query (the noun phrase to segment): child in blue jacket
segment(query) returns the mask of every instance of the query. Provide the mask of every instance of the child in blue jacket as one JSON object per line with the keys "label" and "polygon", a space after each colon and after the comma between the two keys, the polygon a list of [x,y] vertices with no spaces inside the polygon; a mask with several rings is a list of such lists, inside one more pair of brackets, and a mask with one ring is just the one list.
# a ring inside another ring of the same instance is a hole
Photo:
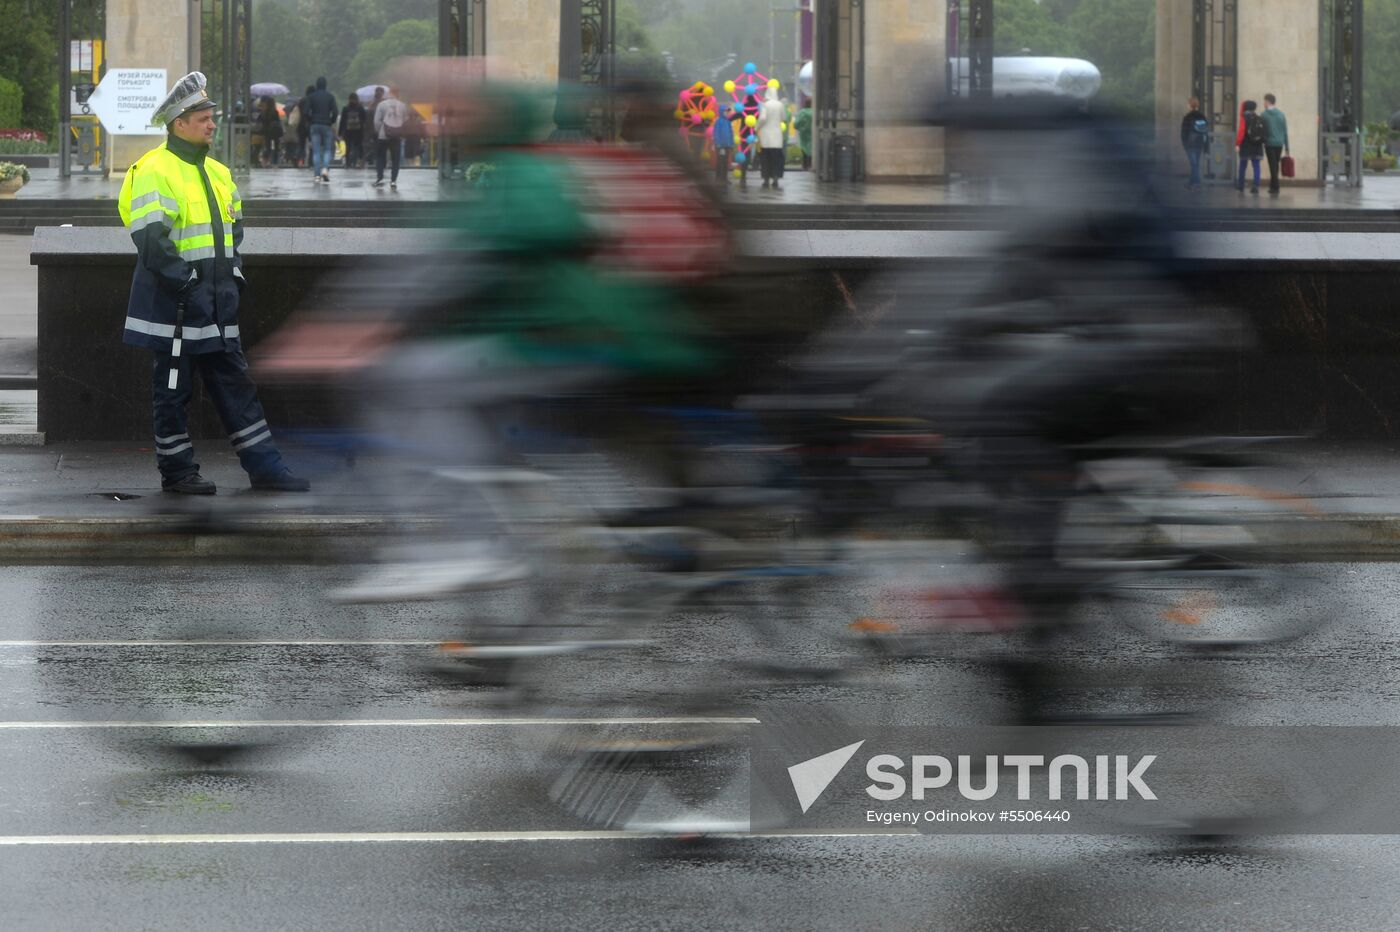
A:
{"label": "child in blue jacket", "polygon": [[735,144],[735,136],[732,121],[735,117],[732,106],[724,105],[720,110],[719,118],[714,122],[713,139],[716,179],[720,185],[727,186],[731,159]]}

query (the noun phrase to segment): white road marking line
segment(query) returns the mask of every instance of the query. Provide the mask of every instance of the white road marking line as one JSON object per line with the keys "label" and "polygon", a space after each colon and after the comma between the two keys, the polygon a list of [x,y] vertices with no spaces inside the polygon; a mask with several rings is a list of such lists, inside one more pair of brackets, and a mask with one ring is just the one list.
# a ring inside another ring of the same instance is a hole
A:
{"label": "white road marking line", "polygon": [[[426,843],[523,842],[623,840],[669,840],[679,836],[669,833],[604,830],[559,831],[529,831],[333,833],[203,834],[133,835],[58,835],[0,836],[0,846],[149,845],[212,844],[333,844],[356,843]],[[738,839],[814,839],[888,837],[892,835],[917,835],[917,832],[734,832],[709,833],[706,837]]]}
{"label": "white road marking line", "polygon": [[179,721],[0,721],[0,730],[165,729],[238,728],[360,728],[391,727],[446,728],[479,727],[645,725],[760,725],[759,719],[748,717],[640,717],[618,718],[522,718],[509,718],[290,720],[201,720]]}
{"label": "white road marking line", "polygon": [[430,639],[335,640],[331,639],[282,640],[226,639],[162,640],[157,639],[139,640],[14,640],[0,641],[0,648],[95,647],[155,647],[178,646],[394,646],[435,647],[452,642],[451,638]]}

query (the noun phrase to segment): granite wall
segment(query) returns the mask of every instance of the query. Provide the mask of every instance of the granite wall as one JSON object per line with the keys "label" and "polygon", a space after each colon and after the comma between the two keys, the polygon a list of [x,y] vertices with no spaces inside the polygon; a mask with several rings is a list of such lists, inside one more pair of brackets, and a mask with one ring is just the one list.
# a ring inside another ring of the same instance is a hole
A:
{"label": "granite wall", "polygon": [[[1400,331],[1390,301],[1400,269],[1379,245],[1372,259],[1327,258],[1324,244],[1312,254],[1274,260],[1192,258],[1190,284],[1201,300],[1223,301],[1246,312],[1258,335],[1258,353],[1238,356],[1213,387],[1219,401],[1202,414],[1211,430],[1252,433],[1316,433],[1339,439],[1400,437]],[[91,228],[44,228],[36,236],[33,261],[39,266],[39,427],[52,440],[150,440],[150,353],[120,344],[134,257],[123,230]],[[862,284],[891,252],[859,233],[832,232],[842,254],[804,254],[783,244],[798,237],[811,244],[817,234],[777,231],[746,236],[747,253],[716,306],[725,308],[739,369],[758,370],[764,362],[791,349],[831,318],[881,303],[862,291]],[[244,259],[250,283],[239,315],[244,342],[254,357],[259,342],[299,308],[334,309],[329,282],[367,257],[402,254],[405,281],[412,282],[414,253],[422,248],[421,233],[403,231],[251,230]],[[320,393],[295,386],[267,386],[263,397],[273,422],[289,426],[333,426],[343,414]],[[976,257],[937,250],[929,256],[904,255],[895,261],[964,267]],[[207,404],[193,423],[195,436],[222,437],[223,432]],[[899,242],[915,240],[920,234],[902,233]]]}

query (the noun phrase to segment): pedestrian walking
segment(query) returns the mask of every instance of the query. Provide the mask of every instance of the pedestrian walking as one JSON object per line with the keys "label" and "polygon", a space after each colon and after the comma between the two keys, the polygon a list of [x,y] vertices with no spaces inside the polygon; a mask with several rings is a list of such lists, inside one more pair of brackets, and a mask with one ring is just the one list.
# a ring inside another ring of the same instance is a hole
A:
{"label": "pedestrian walking", "polygon": [[[295,160],[297,167],[303,167],[311,162],[309,146],[310,124],[307,115],[307,100],[315,90],[314,85],[308,85],[302,98],[297,101],[295,107],[295,125],[297,144]],[[289,125],[293,124],[293,119],[289,117]]]}
{"label": "pedestrian walking", "polygon": [[409,106],[398,99],[397,87],[390,87],[386,96],[375,108],[374,122],[376,143],[376,176],[375,187],[383,187],[386,159],[392,162],[390,189],[396,189],[402,156],[404,130],[409,120]]}
{"label": "pedestrian walking", "polygon": [[366,112],[356,93],[351,93],[346,106],[341,113],[339,127],[340,138],[344,140],[346,148],[345,167],[350,168],[358,167],[363,157],[365,132]]}
{"label": "pedestrian walking", "polygon": [[384,100],[385,88],[380,86],[375,88],[374,97],[366,109],[363,139],[366,168],[376,163],[377,131],[374,122],[375,115],[378,105]]}
{"label": "pedestrian walking", "polygon": [[305,98],[304,120],[309,122],[309,134],[311,146],[310,164],[313,170],[313,177],[316,183],[329,183],[329,165],[333,158],[335,147],[335,126],[340,115],[335,98],[327,89],[326,77],[318,77],[314,91]]}
{"label": "pedestrian walking", "polygon": [[1264,144],[1267,137],[1267,128],[1257,110],[1257,103],[1252,100],[1247,100],[1242,104],[1236,142],[1239,155],[1239,165],[1236,188],[1241,194],[1245,189],[1246,171],[1247,165],[1252,164],[1253,172],[1253,183],[1250,193],[1258,195],[1261,178],[1261,160],[1264,154]]}
{"label": "pedestrian walking", "polygon": [[1190,170],[1188,188],[1197,189],[1202,185],[1201,161],[1209,146],[1211,126],[1209,120],[1201,110],[1199,98],[1191,97],[1188,102],[1188,111],[1183,118],[1180,132],[1182,145],[1188,159]]}
{"label": "pedestrian walking", "polygon": [[1264,96],[1265,108],[1261,116],[1266,127],[1265,152],[1268,163],[1270,175],[1269,195],[1276,196],[1280,195],[1280,171],[1281,159],[1289,149],[1288,129],[1286,116],[1277,106],[1276,96],[1270,93]]}
{"label": "pedestrian walking", "polygon": [[757,130],[761,149],[761,160],[763,187],[779,188],[784,171],[786,155],[786,128],[787,110],[779,98],[777,89],[769,87],[759,114]]}
{"label": "pedestrian walking", "polygon": [[263,96],[259,101],[255,124],[255,132],[263,139],[260,155],[260,163],[265,167],[278,164],[284,130],[275,100],[269,96]]}
{"label": "pedestrian walking", "polygon": [[733,124],[736,115],[730,105],[721,106],[719,115],[714,123],[713,138],[714,158],[716,181],[720,187],[727,187],[731,161],[735,143],[735,134]]}
{"label": "pedestrian walking", "polygon": [[157,464],[165,492],[214,495],[216,485],[200,475],[188,427],[188,409],[197,372],[255,489],[274,491],[306,491],[310,483],[289,473],[275,444],[241,348],[237,311],[246,283],[240,251],[243,235],[241,198],[228,168],[208,155],[216,124],[204,74],[194,71],[178,81],[151,121],[167,127],[167,141],[139,158],[126,174],[119,197],[119,213],[137,247],[139,257],[131,288],[122,342],[153,351],[153,422]]}

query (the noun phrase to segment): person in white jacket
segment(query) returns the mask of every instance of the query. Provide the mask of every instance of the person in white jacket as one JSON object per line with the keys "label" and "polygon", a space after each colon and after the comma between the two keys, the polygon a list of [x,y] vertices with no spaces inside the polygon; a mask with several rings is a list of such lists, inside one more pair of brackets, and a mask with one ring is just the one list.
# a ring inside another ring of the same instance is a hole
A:
{"label": "person in white jacket", "polygon": [[375,157],[377,176],[373,186],[382,188],[387,158],[392,164],[390,187],[396,190],[403,148],[402,133],[410,118],[408,105],[399,99],[397,87],[390,87],[387,95],[374,109],[373,122],[376,144]]}
{"label": "person in white jacket", "polygon": [[786,135],[785,126],[787,115],[785,107],[779,98],[777,88],[769,87],[766,93],[765,100],[759,113],[758,128],[759,143],[761,147],[761,165],[764,188],[779,188],[784,169],[786,154]]}

